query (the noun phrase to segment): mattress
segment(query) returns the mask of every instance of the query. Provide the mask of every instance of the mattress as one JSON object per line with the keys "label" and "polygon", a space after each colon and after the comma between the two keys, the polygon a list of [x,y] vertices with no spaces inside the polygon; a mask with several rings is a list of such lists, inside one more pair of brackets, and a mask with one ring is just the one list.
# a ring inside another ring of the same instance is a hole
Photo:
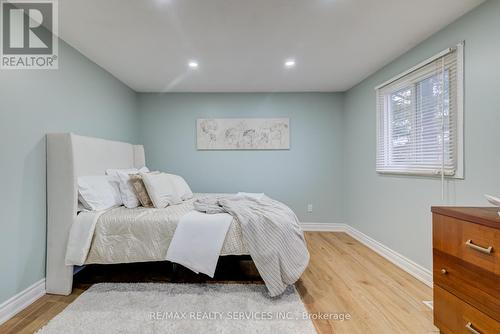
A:
{"label": "mattress", "polygon": [[[161,261],[165,260],[167,251],[180,218],[185,214],[194,209],[193,204],[194,200],[208,194],[195,194],[195,198],[176,205],[170,206],[161,209],[140,207],[133,209],[122,207],[112,209],[104,213],[98,218],[89,252],[84,264],[104,264]],[[222,248],[221,255],[247,255],[248,252],[243,240],[241,226],[237,220],[233,219]]]}

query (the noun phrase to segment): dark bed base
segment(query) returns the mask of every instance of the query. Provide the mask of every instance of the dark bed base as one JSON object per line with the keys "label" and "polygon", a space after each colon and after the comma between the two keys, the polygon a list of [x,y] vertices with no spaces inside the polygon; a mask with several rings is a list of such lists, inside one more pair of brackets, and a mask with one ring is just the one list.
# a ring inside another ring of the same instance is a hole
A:
{"label": "dark bed base", "polygon": [[83,269],[75,274],[73,287],[76,288],[102,282],[164,282],[187,283],[231,282],[238,283],[263,283],[261,278],[250,256],[247,255],[243,256],[224,256],[220,258],[213,279],[203,274],[196,274],[183,266],[164,261],[160,262],[152,262],[120,264],[97,265],[99,264],[88,265]]}
{"label": "dark bed base", "polygon": [[[222,262],[223,263],[226,261],[232,262],[236,262],[249,261],[253,263],[252,259],[250,255],[228,255],[220,258],[217,267],[214,277],[216,277]],[[179,273],[180,268],[182,268],[186,270],[190,270],[177,263],[169,262],[171,264],[172,272],[172,280],[176,282],[178,271]],[[201,274],[197,274],[200,275],[206,276],[207,275]]]}

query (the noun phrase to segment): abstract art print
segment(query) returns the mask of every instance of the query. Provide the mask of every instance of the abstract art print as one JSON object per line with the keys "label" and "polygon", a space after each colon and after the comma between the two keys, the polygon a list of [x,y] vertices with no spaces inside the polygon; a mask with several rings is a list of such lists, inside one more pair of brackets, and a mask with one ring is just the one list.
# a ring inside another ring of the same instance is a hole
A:
{"label": "abstract art print", "polygon": [[219,119],[197,119],[197,148],[200,150],[285,150],[290,148],[289,118],[223,118]]}

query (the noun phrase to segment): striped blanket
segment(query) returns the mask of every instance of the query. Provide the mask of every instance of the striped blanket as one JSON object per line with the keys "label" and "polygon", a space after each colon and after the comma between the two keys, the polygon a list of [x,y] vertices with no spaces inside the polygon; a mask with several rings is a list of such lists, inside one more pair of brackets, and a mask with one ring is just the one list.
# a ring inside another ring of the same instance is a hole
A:
{"label": "striped blanket", "polygon": [[243,239],[254,262],[272,297],[277,296],[284,292],[287,286],[296,282],[307,267],[309,260],[309,255],[303,234],[296,216],[291,209],[282,203],[265,196],[258,197],[235,195],[213,196],[201,198],[194,202],[194,208],[199,211],[207,213],[217,213],[226,212],[230,214],[240,222],[242,230]]}

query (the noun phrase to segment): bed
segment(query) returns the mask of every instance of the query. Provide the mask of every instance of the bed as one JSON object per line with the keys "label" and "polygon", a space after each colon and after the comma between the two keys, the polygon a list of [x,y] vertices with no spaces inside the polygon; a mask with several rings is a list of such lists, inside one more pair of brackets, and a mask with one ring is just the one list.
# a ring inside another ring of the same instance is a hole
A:
{"label": "bed", "polygon": [[[199,207],[194,210],[194,204],[208,208],[212,205],[215,197],[219,209],[224,208],[227,217],[224,233],[218,240],[219,247],[213,259],[211,273],[215,270],[216,261],[219,255],[251,255],[272,297],[282,293],[289,284],[293,284],[306,268],[309,258],[306,244],[296,216],[288,206],[266,197],[258,199],[247,196],[228,196],[210,197],[206,194],[195,194],[194,198],[162,209],[140,207],[133,209],[119,207],[101,211],[83,212],[79,214],[77,181],[79,177],[104,175],[107,169],[138,169],[147,165],[143,146],[67,133],[47,134],[47,237],[46,292],[52,294],[69,295],[72,290],[74,265],[107,264],[158,261],[169,259],[172,248],[178,244],[190,254],[192,239],[200,236],[198,228],[210,228],[203,233],[215,231],[216,222],[203,225],[210,214],[200,213]],[[179,243],[179,235],[186,225],[186,216],[203,215],[202,225],[191,230],[191,234]],[[207,254],[203,248],[195,248],[198,253]],[[73,247],[75,240],[83,241],[75,244],[82,247]],[[87,233],[74,232],[87,229]],[[182,228],[177,229],[178,222]]]}

